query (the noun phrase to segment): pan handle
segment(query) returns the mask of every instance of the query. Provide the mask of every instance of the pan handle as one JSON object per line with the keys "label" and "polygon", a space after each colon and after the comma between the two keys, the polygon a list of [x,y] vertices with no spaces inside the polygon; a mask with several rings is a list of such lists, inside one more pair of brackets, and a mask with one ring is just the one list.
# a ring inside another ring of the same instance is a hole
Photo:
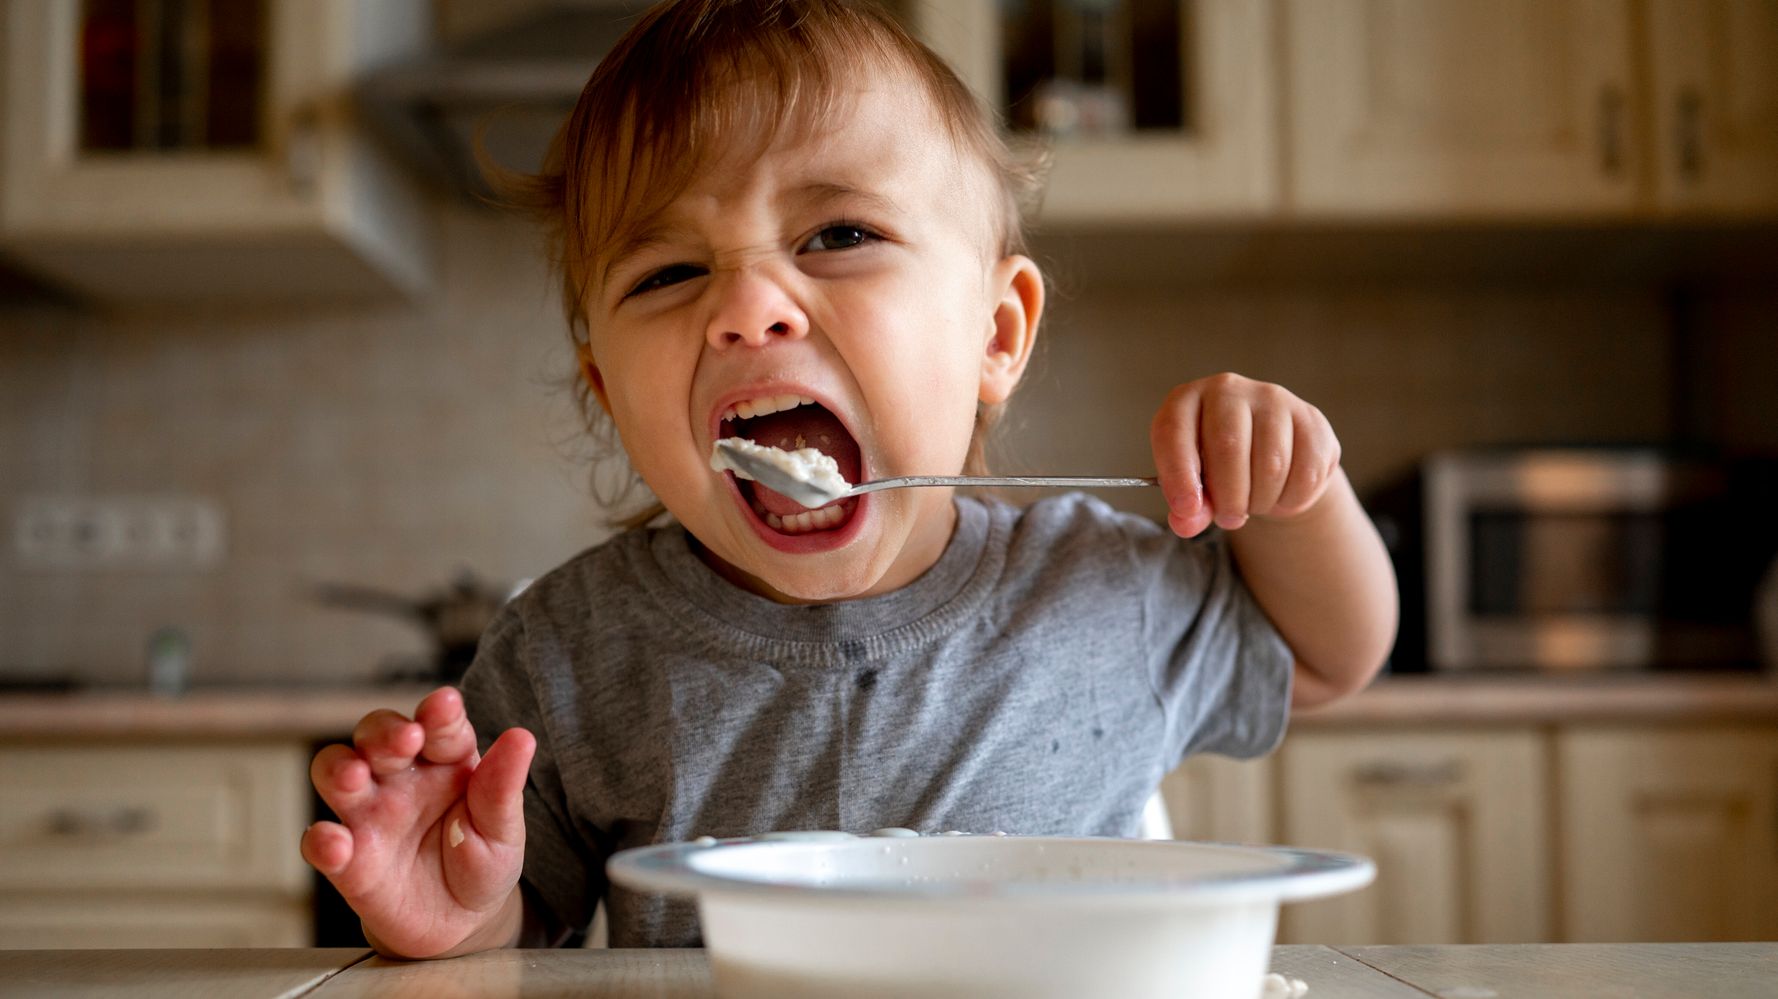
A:
{"label": "pan handle", "polygon": [[392,614],[408,618],[424,620],[427,615],[419,602],[390,592],[362,586],[347,584],[323,583],[313,587],[311,595],[315,600],[325,606]]}

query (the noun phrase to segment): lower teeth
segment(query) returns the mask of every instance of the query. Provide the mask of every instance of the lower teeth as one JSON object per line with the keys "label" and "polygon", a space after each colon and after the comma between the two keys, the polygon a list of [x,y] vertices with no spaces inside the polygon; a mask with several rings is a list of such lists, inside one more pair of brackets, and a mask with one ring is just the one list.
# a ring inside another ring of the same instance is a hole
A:
{"label": "lower teeth", "polygon": [[787,534],[797,534],[829,529],[846,520],[856,501],[850,501],[783,517],[766,510],[763,505],[756,501],[751,504],[755,512],[774,530]]}

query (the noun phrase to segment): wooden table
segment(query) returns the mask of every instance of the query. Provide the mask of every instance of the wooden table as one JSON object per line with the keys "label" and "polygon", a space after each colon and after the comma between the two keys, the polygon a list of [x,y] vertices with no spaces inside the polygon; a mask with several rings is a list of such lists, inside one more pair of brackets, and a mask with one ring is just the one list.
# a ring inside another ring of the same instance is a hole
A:
{"label": "wooden table", "polygon": [[[492,952],[440,962],[393,963],[356,949],[277,950],[112,950],[0,951],[0,995],[13,999],[42,996],[146,999],[316,997],[331,999],[366,996],[447,999],[454,997],[611,997],[615,999],[708,999],[714,995],[704,952],[693,950],[539,950]],[[1778,942],[1703,944],[1609,944],[1333,947],[1305,945],[1275,947],[1272,970],[1306,981],[1309,999],[1695,999],[1778,999]]]}

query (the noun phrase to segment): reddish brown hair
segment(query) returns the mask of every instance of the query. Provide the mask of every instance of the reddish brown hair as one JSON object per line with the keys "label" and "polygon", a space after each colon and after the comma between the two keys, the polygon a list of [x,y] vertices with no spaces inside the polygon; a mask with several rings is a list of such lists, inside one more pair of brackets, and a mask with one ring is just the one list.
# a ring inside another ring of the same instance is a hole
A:
{"label": "reddish brown hair", "polygon": [[[714,154],[735,149],[765,151],[786,129],[804,135],[842,108],[850,80],[863,71],[897,70],[925,91],[964,163],[980,165],[996,197],[989,223],[995,257],[1025,252],[1023,220],[1041,185],[1041,165],[1014,156],[999,132],[998,123],[949,66],[888,14],[864,0],[668,0],[648,10],[596,67],[536,176],[490,171],[505,201],[532,213],[546,228],[562,279],[562,301],[571,339],[583,366],[590,360],[586,297],[611,251],[673,201]],[[613,442],[608,423],[583,377],[579,385],[581,408],[596,436]],[[970,466],[983,467],[982,442],[997,413],[983,410],[970,449]]]}

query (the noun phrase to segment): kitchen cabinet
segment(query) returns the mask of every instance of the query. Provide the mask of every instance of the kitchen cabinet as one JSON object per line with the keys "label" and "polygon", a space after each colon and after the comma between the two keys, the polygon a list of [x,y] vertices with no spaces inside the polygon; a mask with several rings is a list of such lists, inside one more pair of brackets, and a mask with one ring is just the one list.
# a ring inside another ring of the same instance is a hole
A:
{"label": "kitchen cabinet", "polygon": [[1278,762],[1282,841],[1289,845],[1351,851],[1372,857],[1380,873],[1370,889],[1333,899],[1285,907],[1279,939],[1330,944],[1501,943],[1549,940],[1550,874],[1544,753],[1540,734],[1529,728],[1474,732],[1301,733],[1287,739]]}
{"label": "kitchen cabinet", "polygon": [[1192,756],[1163,779],[1160,789],[1174,839],[1264,845],[1273,842],[1274,811],[1272,799],[1273,763],[1269,758],[1247,761],[1212,755]]}
{"label": "kitchen cabinet", "polygon": [[311,880],[297,845],[309,816],[307,744],[251,741],[182,744],[32,743],[0,746],[0,947],[306,946],[312,941]]}
{"label": "kitchen cabinet", "polygon": [[431,241],[426,200],[390,157],[358,128],[348,86],[363,71],[416,49],[427,37],[430,9],[422,0],[263,0],[226,5],[93,2],[89,0],[9,0],[4,6],[4,110],[0,114],[0,245],[26,268],[76,293],[109,302],[386,297],[417,294],[429,285]]}
{"label": "kitchen cabinet", "polygon": [[[1030,82],[1031,18],[1048,17],[1036,43],[1057,77],[1095,75],[1120,86],[1134,76],[1116,44],[1155,2],[1020,4],[923,1],[908,6],[914,27],[1011,124],[1015,143],[1041,135],[1054,152],[1041,220],[1066,226],[1227,220],[1380,221],[1430,219],[1520,223],[1622,221],[1641,218],[1770,218],[1778,214],[1778,6],[1767,0],[1270,0],[1168,0],[1179,43],[1180,121],[1171,127],[1123,128],[1120,106],[1110,128],[1047,130],[1030,107],[1052,99],[1015,93]],[[1111,44],[1079,54],[1080,38],[1101,26],[1080,11],[1120,11],[1109,18]]]}
{"label": "kitchen cabinet", "polygon": [[1659,203],[1664,210],[1685,214],[1778,214],[1778,4],[1767,0],[1649,0],[1649,24],[1652,119]]}
{"label": "kitchen cabinet", "polygon": [[1677,728],[1669,730],[1615,727],[1562,732],[1556,736],[1563,880],[1562,940],[1578,942],[1669,941],[1778,939],[1778,769],[1778,727]]}
{"label": "kitchen cabinet", "polygon": [[[1257,217],[1277,206],[1277,193],[1270,5],[1252,0],[1132,0],[1111,4],[1006,4],[990,0],[914,0],[907,10],[916,33],[954,66],[973,90],[1013,121],[1028,117],[1053,140],[1048,184],[1039,217],[1049,223],[1151,223],[1185,219]],[[1126,95],[1136,89],[1164,95],[1155,109],[1136,108]],[[1083,93],[1076,83],[1087,76],[1105,84]],[[1036,79],[1035,96],[1011,93]],[[1014,131],[1015,144],[1034,133]]]}
{"label": "kitchen cabinet", "polygon": [[1427,3],[1422,0],[1280,0],[1290,208],[1300,215],[1625,216],[1638,206],[1643,163],[1630,0],[1501,0]]}
{"label": "kitchen cabinet", "polygon": [[1778,5],[1763,0],[1536,0],[1425,3],[1418,0],[1278,0],[1283,41],[1285,185],[1289,210],[1304,216],[1620,219],[1641,216],[1771,216],[1778,212]]}

